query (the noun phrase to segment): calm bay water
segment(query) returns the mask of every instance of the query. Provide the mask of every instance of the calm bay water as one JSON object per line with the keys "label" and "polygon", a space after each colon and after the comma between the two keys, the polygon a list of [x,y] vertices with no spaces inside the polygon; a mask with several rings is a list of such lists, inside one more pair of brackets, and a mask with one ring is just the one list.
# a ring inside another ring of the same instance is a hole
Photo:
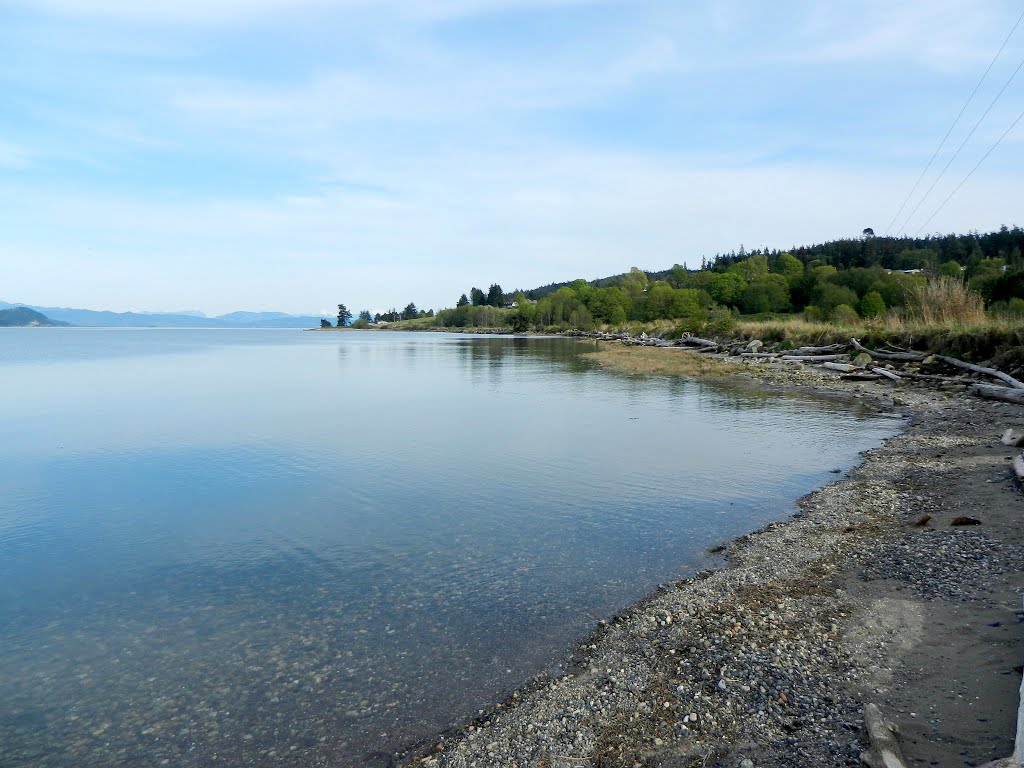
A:
{"label": "calm bay water", "polygon": [[657,586],[701,568],[706,547],[788,514],[794,501],[894,431],[894,423],[818,401],[767,397],[690,381],[632,377],[594,369],[571,341],[420,334],[265,331],[2,329],[0,341],[0,766],[360,766],[368,753],[391,750],[462,720],[539,672],[553,669],[575,638]]}

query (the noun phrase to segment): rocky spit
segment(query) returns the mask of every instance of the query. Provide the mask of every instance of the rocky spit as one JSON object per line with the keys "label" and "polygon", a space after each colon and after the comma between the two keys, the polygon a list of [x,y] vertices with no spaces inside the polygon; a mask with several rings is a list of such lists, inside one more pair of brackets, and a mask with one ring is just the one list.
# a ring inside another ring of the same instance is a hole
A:
{"label": "rocky spit", "polygon": [[[950,526],[953,515],[974,514],[972,482],[987,483],[1003,513],[1024,512],[1024,498],[1008,470],[997,436],[1008,426],[1024,427],[1024,407],[983,402],[964,394],[882,384],[841,382],[831,373],[804,367],[737,362],[758,388],[805,391],[858,400],[906,420],[906,430],[865,455],[860,467],[799,501],[795,516],[720,547],[727,566],[663,588],[625,613],[600,623],[570,658],[567,674],[530,685],[464,726],[406,754],[373,756],[369,764],[454,768],[512,766],[524,768],[649,767],[857,766],[866,744],[862,707],[875,701],[887,715],[910,707],[916,696],[937,696],[917,683],[904,660],[922,641],[927,613],[978,604],[1016,618],[1018,629],[1008,638],[1006,652],[1023,657],[1018,608],[1024,579],[1024,544],[1012,535],[1002,535],[993,515],[980,514],[982,526]],[[981,718],[981,733],[950,748],[956,762],[923,751],[911,764],[974,765],[1011,753],[1015,700],[994,706],[1007,717]],[[957,729],[958,709],[941,716],[932,706],[929,727],[936,742]],[[722,484],[744,484],[743,465],[723,468]]]}

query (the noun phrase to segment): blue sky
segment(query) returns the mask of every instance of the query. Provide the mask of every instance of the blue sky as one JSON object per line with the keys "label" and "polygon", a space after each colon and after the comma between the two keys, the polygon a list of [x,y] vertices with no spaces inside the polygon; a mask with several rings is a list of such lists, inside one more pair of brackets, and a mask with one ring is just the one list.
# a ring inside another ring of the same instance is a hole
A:
{"label": "blue sky", "polygon": [[[0,5],[0,300],[108,309],[325,312],[342,300],[351,308],[447,307],[472,286],[532,287],[550,282],[688,262],[740,247],[784,247],[884,229],[1023,8],[1011,1],[928,0],[839,2],[518,0],[8,0]],[[926,229],[944,233],[1022,224],[1023,121]],[[913,233],[1024,108],[1023,73],[1013,82],[906,230]],[[1022,23],[931,172],[941,167],[1024,56]]]}

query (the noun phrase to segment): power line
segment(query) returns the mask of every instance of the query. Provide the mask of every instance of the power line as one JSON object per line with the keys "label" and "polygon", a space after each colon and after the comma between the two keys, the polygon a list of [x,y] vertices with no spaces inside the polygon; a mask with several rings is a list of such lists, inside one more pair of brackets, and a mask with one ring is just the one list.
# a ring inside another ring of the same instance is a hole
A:
{"label": "power line", "polygon": [[949,201],[985,160],[1024,117],[1024,112],[1021,112],[1014,121],[964,178],[952,191],[947,197],[924,223],[915,234],[915,238],[943,208]]}
{"label": "power line", "polygon": [[968,107],[1010,39],[1024,18],[1024,11],[1022,13],[1005,39],[976,85],[965,103],[942,139],[920,175],[884,232],[886,236],[916,190],[942,148]]}
{"label": "power line", "polygon": [[1020,63],[962,142],[923,196],[900,228],[900,231],[904,230],[948,169],[1000,98],[1019,72],[1024,66],[1024,58]]}

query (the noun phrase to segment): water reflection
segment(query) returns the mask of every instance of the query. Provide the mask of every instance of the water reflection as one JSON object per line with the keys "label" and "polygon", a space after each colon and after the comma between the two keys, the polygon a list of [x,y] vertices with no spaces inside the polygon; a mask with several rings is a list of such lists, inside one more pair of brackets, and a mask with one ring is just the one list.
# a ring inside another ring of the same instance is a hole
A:
{"label": "water reflection", "polygon": [[[684,380],[648,379],[599,371],[565,340],[364,333],[209,337],[197,332],[125,336],[74,332],[76,354],[62,359],[63,338],[0,335],[0,375],[12,385],[0,407],[0,430],[21,436],[0,446],[0,564],[0,766],[205,765],[233,764],[352,765],[366,752],[389,749],[455,722],[549,665],[594,621],[697,565],[706,545],[758,526],[891,430],[888,422],[859,419],[826,403],[770,398]],[[746,468],[741,482],[722,470],[741,460]]]}

